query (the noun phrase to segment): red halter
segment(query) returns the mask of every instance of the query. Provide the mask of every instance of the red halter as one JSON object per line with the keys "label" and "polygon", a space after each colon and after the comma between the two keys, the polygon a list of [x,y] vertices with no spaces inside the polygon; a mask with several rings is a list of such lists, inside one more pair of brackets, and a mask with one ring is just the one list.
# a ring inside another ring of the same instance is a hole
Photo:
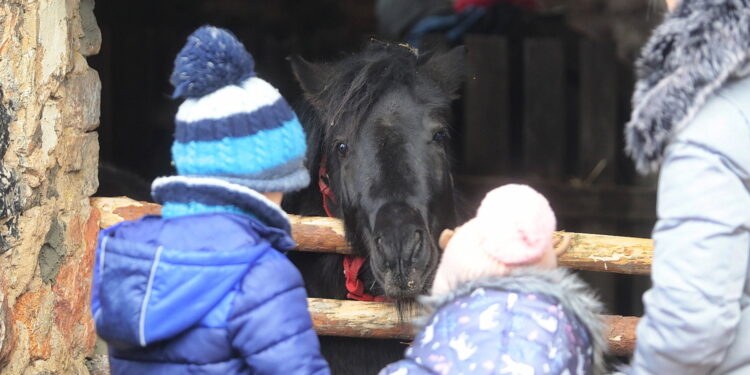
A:
{"label": "red halter", "polygon": [[322,195],[323,199],[323,207],[328,217],[335,217],[331,212],[328,205],[329,200],[335,204],[337,204],[335,196],[328,184],[329,177],[327,169],[327,158],[324,154],[321,161],[318,173],[318,181],[319,189]]}
{"label": "red halter", "polygon": [[[347,298],[360,301],[375,301],[380,302],[389,301],[385,296],[374,296],[365,292],[365,285],[359,278],[359,272],[368,258],[350,255],[344,255],[343,264],[347,294]],[[318,173],[318,184],[323,200],[323,207],[328,217],[335,217],[330,210],[328,202],[337,203],[335,196],[328,184],[329,178],[327,167],[327,159],[324,154],[321,161]]]}

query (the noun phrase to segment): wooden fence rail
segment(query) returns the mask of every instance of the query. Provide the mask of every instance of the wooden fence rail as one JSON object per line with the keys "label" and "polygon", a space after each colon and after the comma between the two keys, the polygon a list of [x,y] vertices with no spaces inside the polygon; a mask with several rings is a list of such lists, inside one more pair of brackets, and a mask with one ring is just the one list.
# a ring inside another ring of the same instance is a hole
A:
{"label": "wooden fence rail", "polygon": [[[335,300],[310,298],[308,302],[311,315],[317,332],[322,335],[353,337],[412,339],[414,335],[411,325],[400,320],[394,306],[389,303]],[[652,242],[646,239],[574,233],[571,248],[558,259],[562,265],[576,269],[633,274],[645,274],[649,273],[652,250]],[[344,238],[343,224],[337,219],[318,217],[303,217],[290,215],[293,235],[300,251],[347,254],[352,251]],[[125,220],[135,220],[147,214],[159,214],[161,207],[152,203],[140,202],[127,198],[92,198],[92,204],[101,214],[100,228],[105,228]],[[605,316],[608,327],[607,335],[612,353],[618,355],[628,355],[632,353],[635,342],[635,327],[639,318],[618,316]]]}
{"label": "wooden fence rail", "polygon": [[[653,248],[652,240],[648,239],[577,233],[570,233],[573,237],[570,249],[558,259],[562,266],[583,270],[629,274],[649,274]],[[305,217],[290,215],[294,240],[298,243],[298,251],[348,254],[352,251],[344,237],[344,229],[340,220],[326,217]],[[147,214],[159,214],[160,205],[135,201],[127,198],[93,198],[92,202],[102,213],[102,227],[107,227],[121,221],[135,219]]]}
{"label": "wooden fence rail", "polygon": [[[393,304],[381,302],[367,302],[313,298],[309,298],[308,303],[314,326],[319,335],[384,339],[396,339],[411,340],[414,336],[413,328],[408,322],[400,321]],[[611,316],[604,316],[607,325],[606,334],[611,354],[622,356],[632,355],[635,343],[635,328],[639,319],[635,317]]]}

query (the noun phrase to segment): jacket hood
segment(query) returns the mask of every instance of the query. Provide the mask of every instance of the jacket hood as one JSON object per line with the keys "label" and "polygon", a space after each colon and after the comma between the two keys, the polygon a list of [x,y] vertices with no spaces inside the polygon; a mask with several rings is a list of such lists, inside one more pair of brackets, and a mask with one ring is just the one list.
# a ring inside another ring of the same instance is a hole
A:
{"label": "jacket hood", "polygon": [[672,136],[689,123],[709,98],[726,83],[735,78],[747,75],[750,59],[750,0],[683,0],[678,6],[653,33],[637,63],[637,82],[632,100],[633,110],[630,121],[625,127],[626,151],[634,160],[638,171],[645,174],[656,170],[662,161],[664,151]]}
{"label": "jacket hood", "polygon": [[605,339],[605,326],[600,314],[604,311],[601,303],[585,282],[565,268],[559,268],[552,270],[543,270],[529,267],[515,269],[507,277],[488,277],[466,282],[459,285],[447,294],[420,297],[419,302],[425,306],[428,314],[417,320],[417,325],[424,325],[432,314],[445,305],[459,298],[470,294],[478,288],[483,288],[531,294],[541,294],[555,299],[563,306],[566,311],[580,320],[589,333],[593,350],[594,374],[605,374],[604,355],[607,351],[607,343]]}
{"label": "jacket hood", "polygon": [[269,226],[291,233],[291,227],[286,213],[277,205],[258,192],[246,186],[228,181],[222,178],[194,176],[170,176],[155,179],[152,185],[152,195],[155,201],[163,205],[162,216],[168,218],[210,212],[218,212],[239,213],[256,218]]}
{"label": "jacket hood", "polygon": [[266,226],[246,215],[226,213],[206,213],[165,219],[158,216],[147,216],[137,221],[120,223],[101,232],[97,249],[92,300],[92,309],[98,334],[113,345],[126,346],[143,346],[175,336],[199,323],[208,327],[220,327],[225,324],[239,282],[258,259],[266,253],[275,249],[283,251],[291,249],[295,244],[285,230]]}

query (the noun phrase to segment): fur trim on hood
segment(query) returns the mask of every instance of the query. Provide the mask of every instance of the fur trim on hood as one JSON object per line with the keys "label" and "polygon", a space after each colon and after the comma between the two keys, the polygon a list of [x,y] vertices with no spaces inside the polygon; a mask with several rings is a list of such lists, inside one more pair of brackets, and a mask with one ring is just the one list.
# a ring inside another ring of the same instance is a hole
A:
{"label": "fur trim on hood", "polygon": [[664,150],[674,134],[688,124],[711,96],[731,79],[747,75],[750,59],[750,0],[682,0],[681,4],[654,31],[637,64],[638,79],[632,100],[633,108],[631,119],[625,128],[626,152],[635,160],[637,170],[643,174],[655,171],[662,161]]}
{"label": "fur trim on hood", "polygon": [[426,309],[426,315],[417,318],[415,324],[419,329],[426,324],[434,312],[455,299],[468,295],[477,288],[485,288],[522,293],[546,295],[558,301],[568,314],[577,317],[589,332],[593,353],[594,374],[605,374],[604,356],[608,348],[605,336],[605,325],[600,315],[603,311],[602,305],[590,287],[576,275],[564,268],[559,268],[552,270],[545,270],[528,267],[514,270],[506,277],[489,277],[462,283],[450,293],[441,295],[420,297],[419,301]]}

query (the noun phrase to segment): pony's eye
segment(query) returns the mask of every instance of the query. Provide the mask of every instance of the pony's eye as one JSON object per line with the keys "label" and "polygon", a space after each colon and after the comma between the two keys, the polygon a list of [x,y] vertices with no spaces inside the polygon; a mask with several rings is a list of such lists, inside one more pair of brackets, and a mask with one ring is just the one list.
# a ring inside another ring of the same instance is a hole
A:
{"label": "pony's eye", "polygon": [[449,135],[447,131],[445,130],[438,130],[433,136],[433,141],[440,145],[443,145],[449,139]]}
{"label": "pony's eye", "polygon": [[343,143],[344,142],[339,142],[336,146],[336,150],[341,157],[346,156],[346,155],[348,152],[348,148],[347,144]]}

